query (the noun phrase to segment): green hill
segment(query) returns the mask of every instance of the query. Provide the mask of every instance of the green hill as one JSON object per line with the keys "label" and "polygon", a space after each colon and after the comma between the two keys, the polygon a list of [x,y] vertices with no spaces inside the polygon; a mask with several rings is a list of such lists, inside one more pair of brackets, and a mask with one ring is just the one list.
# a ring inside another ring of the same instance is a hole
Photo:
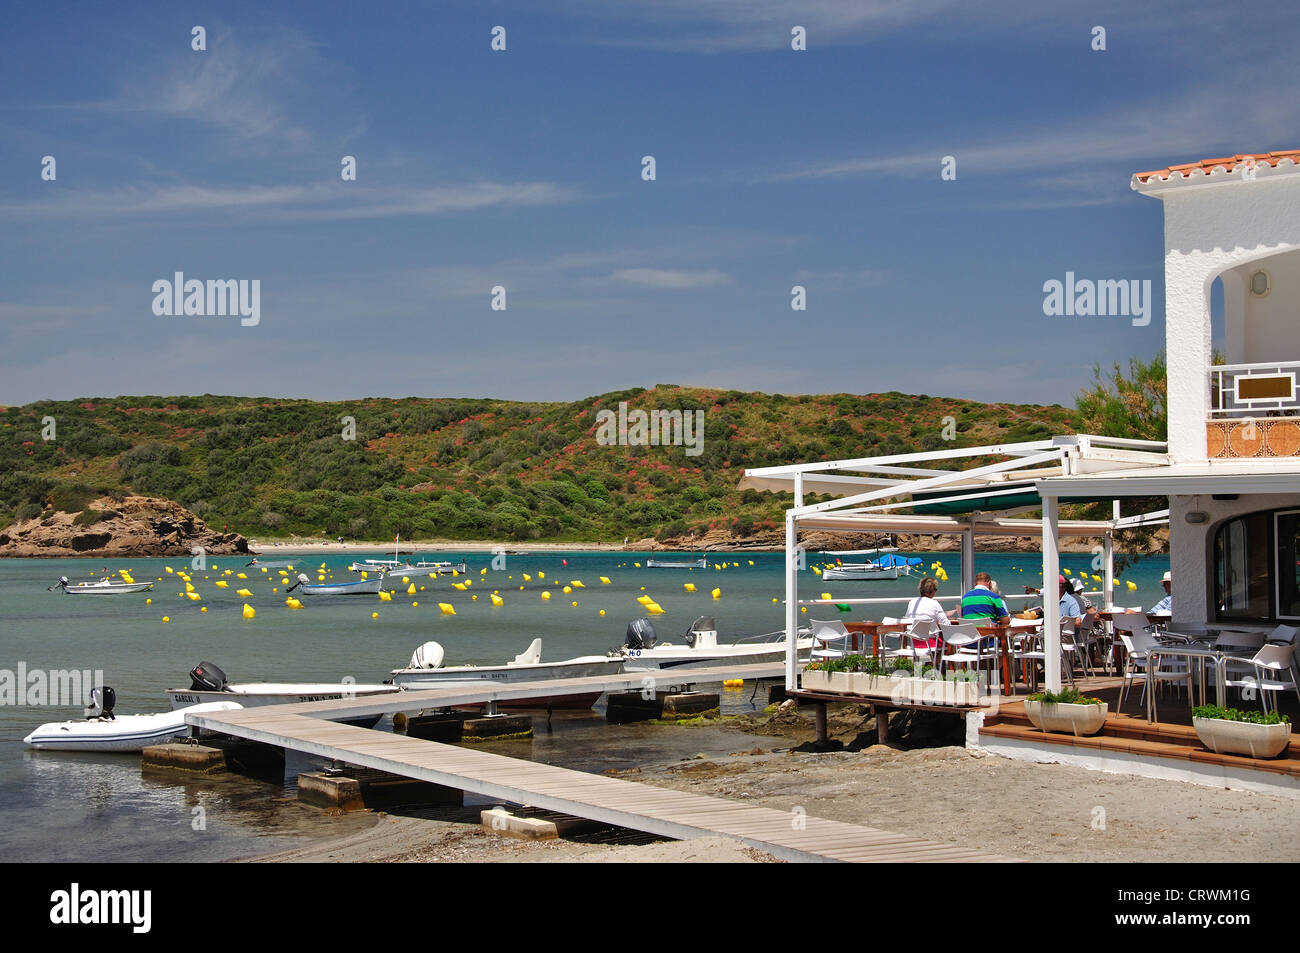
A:
{"label": "green hill", "polygon": [[[376,541],[406,538],[608,541],[727,527],[744,536],[751,528],[778,525],[790,497],[735,489],[744,468],[1041,438],[1071,429],[1072,412],[1059,406],[996,404],[899,394],[789,396],[658,385],[567,403],[527,403],[485,399],[373,399],[333,402],[232,397],[124,397],[29,404],[0,411],[0,527],[50,508],[77,513],[94,495],[136,493],[166,497],[186,506],[210,524],[254,536],[321,535]],[[601,446],[596,439],[598,410],[616,410],[622,400],[633,410],[704,410],[703,453],[688,456],[681,446]],[[945,442],[941,433],[946,415],[955,418],[956,441]],[[54,418],[55,440],[42,440],[43,419]],[[342,439],[347,416],[355,420],[355,440]]]}

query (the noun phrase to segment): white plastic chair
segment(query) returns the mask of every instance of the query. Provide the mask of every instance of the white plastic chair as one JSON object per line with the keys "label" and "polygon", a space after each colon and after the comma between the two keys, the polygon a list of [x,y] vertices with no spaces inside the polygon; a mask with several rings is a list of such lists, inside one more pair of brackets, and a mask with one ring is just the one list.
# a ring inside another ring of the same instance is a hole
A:
{"label": "white plastic chair", "polygon": [[811,631],[812,647],[810,654],[810,661],[829,658],[843,658],[847,653],[848,642],[850,634],[844,624],[838,620],[827,621],[811,620],[812,632]]}
{"label": "white plastic chair", "polygon": [[998,654],[996,645],[990,650],[986,650],[983,645],[985,637],[980,634],[975,622],[957,622],[943,629],[945,647],[956,649],[941,656],[945,673],[952,665],[967,666],[974,666],[977,671],[982,668],[985,661],[990,662],[990,679],[998,664]]}
{"label": "white plastic chair", "polygon": [[1263,710],[1267,714],[1269,710],[1265,692],[1273,693],[1273,709],[1277,709],[1276,693],[1280,690],[1292,689],[1300,701],[1300,686],[1297,682],[1294,656],[1292,646],[1286,643],[1270,643],[1262,646],[1252,658],[1234,657],[1232,661],[1247,663],[1253,667],[1255,673],[1239,679],[1225,678],[1225,686],[1243,689],[1252,689],[1258,692]]}
{"label": "white plastic chair", "polygon": [[911,626],[905,634],[905,653],[912,658],[918,678],[922,671],[922,659],[937,669],[944,644],[941,634],[942,630],[930,618],[911,620]]}

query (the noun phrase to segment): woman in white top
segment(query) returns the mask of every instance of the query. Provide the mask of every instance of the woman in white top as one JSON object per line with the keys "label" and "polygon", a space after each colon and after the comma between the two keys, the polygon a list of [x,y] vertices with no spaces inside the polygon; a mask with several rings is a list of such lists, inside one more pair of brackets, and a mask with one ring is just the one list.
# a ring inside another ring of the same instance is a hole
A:
{"label": "woman in white top", "polygon": [[[938,583],[934,578],[927,576],[921,580],[918,590],[920,594],[910,602],[905,615],[905,621],[913,621],[921,619],[930,619],[936,628],[950,623],[950,619],[942,606],[934,597],[938,588]],[[933,648],[936,640],[931,640],[927,647]],[[942,637],[938,636],[937,641],[942,643]]]}

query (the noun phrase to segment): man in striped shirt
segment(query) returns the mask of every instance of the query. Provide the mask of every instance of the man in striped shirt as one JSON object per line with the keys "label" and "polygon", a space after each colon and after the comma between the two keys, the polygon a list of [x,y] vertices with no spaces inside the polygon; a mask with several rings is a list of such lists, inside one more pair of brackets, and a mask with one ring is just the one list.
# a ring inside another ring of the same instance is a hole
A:
{"label": "man in striped shirt", "polygon": [[963,595],[960,607],[950,612],[950,617],[957,619],[974,620],[978,622],[1007,624],[1010,617],[1005,601],[992,588],[992,580],[988,573],[980,572],[975,575],[973,588]]}

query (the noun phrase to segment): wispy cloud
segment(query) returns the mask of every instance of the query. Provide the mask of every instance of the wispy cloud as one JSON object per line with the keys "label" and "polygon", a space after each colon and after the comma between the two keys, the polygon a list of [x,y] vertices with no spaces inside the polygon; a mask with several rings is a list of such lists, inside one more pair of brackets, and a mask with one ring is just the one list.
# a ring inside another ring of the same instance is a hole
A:
{"label": "wispy cloud", "polygon": [[238,32],[215,23],[209,25],[204,52],[179,44],[168,53],[129,60],[115,79],[116,90],[111,96],[98,100],[38,105],[37,109],[118,115],[136,122],[187,120],[218,133],[211,141],[218,149],[299,151],[312,147],[320,136],[315,129],[329,127],[332,141],[346,141],[364,130],[367,122],[351,96],[351,71],[339,63],[327,61],[306,33],[286,25],[262,22]]}
{"label": "wispy cloud", "polygon": [[609,281],[660,290],[688,290],[717,287],[731,283],[732,277],[717,270],[691,270],[648,268],[627,268],[614,271],[608,277]]}
{"label": "wispy cloud", "polygon": [[54,219],[137,218],[175,216],[190,212],[227,213],[242,220],[277,221],[314,221],[372,219],[439,215],[498,207],[548,206],[575,202],[584,195],[578,189],[552,182],[474,182],[460,185],[432,187],[364,187],[353,184],[249,186],[218,188],[188,185],[151,188],[125,187],[97,191],[68,189],[47,200],[0,204],[0,215],[16,219]]}

